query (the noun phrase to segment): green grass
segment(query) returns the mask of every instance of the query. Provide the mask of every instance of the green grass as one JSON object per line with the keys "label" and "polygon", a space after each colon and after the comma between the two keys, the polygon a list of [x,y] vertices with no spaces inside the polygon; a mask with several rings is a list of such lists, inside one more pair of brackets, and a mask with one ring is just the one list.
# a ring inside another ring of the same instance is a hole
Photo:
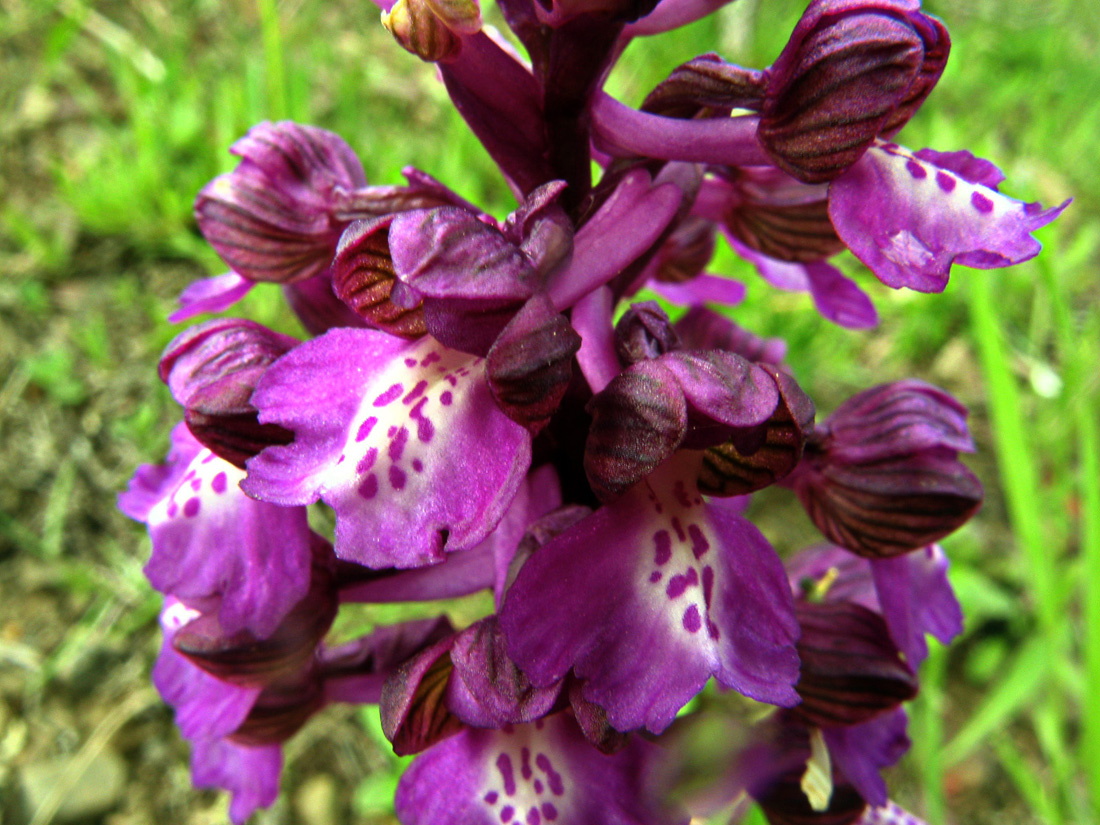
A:
{"label": "green grass", "polygon": [[[372,183],[399,183],[401,167],[415,164],[499,216],[511,208],[510,196],[486,155],[449,106],[432,70],[393,45],[369,3],[106,1],[8,4],[0,28],[5,43],[0,103],[11,116],[0,131],[3,154],[0,176],[15,182],[0,209],[0,261],[8,274],[0,290],[0,312],[33,347],[0,374],[0,402],[18,410],[48,404],[59,423],[94,434],[61,449],[41,483],[25,481],[0,510],[0,540],[50,564],[59,587],[86,601],[68,640],[45,659],[38,678],[47,680],[79,658],[80,645],[151,626],[157,601],[141,589],[141,532],[116,517],[97,517],[136,460],[155,460],[164,449],[173,406],[154,378],[155,356],[176,331],[162,319],[184,283],[222,266],[194,229],[190,206],[197,189],[236,162],[225,150],[255,122],[287,116],[312,122],[342,134],[360,154]],[[936,93],[899,139],[913,147],[968,148],[1005,169],[1007,194],[1053,204],[1072,194],[1077,202],[1041,235],[1047,249],[1038,260],[1005,271],[956,270],[943,296],[890,293],[849,261],[845,265],[875,297],[884,322],[874,333],[847,333],[818,319],[802,296],[777,295],[727,252],[714,267],[747,280],[750,292],[737,317],[749,328],[789,339],[792,366],[825,413],[848,394],[877,382],[915,374],[947,387],[971,406],[988,500],[983,513],[946,545],[968,622],[966,635],[950,650],[935,650],[922,673],[924,688],[913,709],[914,756],[904,767],[903,799],[936,825],[970,820],[982,804],[1052,825],[1100,821],[1100,575],[1100,313],[1100,229],[1096,220],[1100,203],[1100,6],[1089,0],[974,0],[968,3],[927,2],[953,32],[953,57]],[[676,64],[709,49],[749,65],[766,65],[778,53],[803,4],[795,0],[741,0],[677,35],[634,43],[608,88],[633,105]],[[364,781],[354,799],[359,815],[374,822],[401,766],[392,760]],[[277,291],[251,297],[246,310],[270,322],[279,314]],[[65,303],[74,289],[100,298]],[[92,414],[106,418],[100,430],[87,423]]]}

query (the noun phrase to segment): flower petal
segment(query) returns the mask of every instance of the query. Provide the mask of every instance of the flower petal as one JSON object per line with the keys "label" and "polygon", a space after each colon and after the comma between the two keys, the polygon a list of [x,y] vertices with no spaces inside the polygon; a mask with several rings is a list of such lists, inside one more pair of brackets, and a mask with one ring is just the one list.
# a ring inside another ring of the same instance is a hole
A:
{"label": "flower petal", "polygon": [[794,705],[798,665],[793,643],[798,633],[789,589],[778,557],[752,524],[725,509],[705,506],[694,485],[702,455],[690,453],[672,462],[612,504],[603,507],[537,550],[526,563],[506,597],[500,617],[512,657],[537,685],[549,685],[573,669],[586,683],[583,697],[606,708],[611,725],[623,731],[644,725],[656,733],[666,728],[679,709],[714,675],[720,684],[762,701]]}
{"label": "flower petal", "polygon": [[275,421],[296,433],[293,444],[269,448],[249,462],[249,475],[242,486],[251,496],[279,503],[309,503],[319,498],[336,509],[336,552],[339,557],[377,568],[418,566],[443,559],[443,551],[467,549],[481,541],[499,521],[520,485],[530,463],[530,435],[501,412],[490,396],[482,360],[446,348],[428,336],[410,343],[372,330],[337,329],[297,347],[269,368],[252,399],[263,421]]}
{"label": "flower petal", "polygon": [[837,232],[849,248],[883,283],[895,288],[905,287],[924,292],[940,292],[946,287],[952,262],[983,269],[1002,267],[1028,260],[1040,252],[1041,245],[1030,234],[1054,220],[1070,202],[1046,209],[1037,203],[1024,203],[1005,196],[987,186],[973,182],[952,169],[939,166],[927,156],[914,155],[902,147],[888,143],[872,147],[856,164],[830,184],[829,213]]}

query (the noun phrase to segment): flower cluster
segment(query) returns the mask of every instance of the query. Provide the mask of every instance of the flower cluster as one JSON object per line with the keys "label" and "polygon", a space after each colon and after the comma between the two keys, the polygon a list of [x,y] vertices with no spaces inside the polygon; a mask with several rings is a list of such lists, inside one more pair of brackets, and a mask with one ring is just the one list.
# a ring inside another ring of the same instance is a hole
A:
{"label": "flower cluster", "polygon": [[[916,823],[890,800],[879,773],[908,749],[903,703],[915,695],[928,632],[946,644],[962,629],[939,541],[980,506],[982,487],[958,457],[972,448],[963,407],[940,389],[910,380],[862,391],[822,420],[784,363],[785,343],[746,332],[714,308],[738,303],[743,285],[706,271],[719,235],[776,288],[807,291],[825,318],[851,328],[875,325],[872,300],[829,259],[847,248],[887,287],[942,291],[953,264],[990,269],[1026,260],[1040,249],[1031,234],[1061,212],[1001,195],[998,169],[966,152],[912,151],[891,140],[931,92],[949,56],[948,32],[913,0],[812,0],[772,67],[755,71],[707,53],[680,65],[633,110],[601,89],[628,42],[688,24],[720,5],[706,0],[499,0],[526,59],[482,21],[476,0],[400,0],[383,8],[383,22],[403,48],[434,64],[454,104],[497,164],[519,205],[501,221],[412,167],[404,185],[369,185],[355,153],[336,134],[292,122],[259,124],[231,148],[241,163],[198,193],[198,226],[232,271],[187,288],[174,320],[227,309],[258,282],[279,283],[309,339],[300,341],[241,318],[210,319],[181,333],[164,351],[159,373],[184,411],[166,464],[140,467],[119,506],[148,527],[154,548],[145,574],[163,597],[164,645],[152,677],[193,747],[194,784],[229,789],[236,824],[276,798],[283,743],[328,702],[379,703],[384,731],[398,754],[418,754],[397,788],[396,813],[405,825],[685,823],[691,813],[669,786],[690,762],[691,730],[707,713],[683,711],[712,678],[745,713],[707,800],[756,799],[771,823]],[[440,616],[388,626],[338,646],[325,641],[342,604],[437,601],[491,590],[496,611],[461,629]],[[793,493],[829,543],[783,560],[745,514],[752,494],[773,484]],[[308,511],[328,507],[336,526],[329,536],[311,528]],[[633,300],[645,288],[666,300]]]}

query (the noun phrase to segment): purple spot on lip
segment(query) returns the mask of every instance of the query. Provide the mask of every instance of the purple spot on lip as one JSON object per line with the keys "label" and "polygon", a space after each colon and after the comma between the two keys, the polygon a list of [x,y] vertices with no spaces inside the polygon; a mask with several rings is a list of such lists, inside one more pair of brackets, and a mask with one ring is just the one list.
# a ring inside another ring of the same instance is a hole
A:
{"label": "purple spot on lip", "polygon": [[212,452],[207,455],[202,459],[201,464],[205,464],[215,459],[216,455]]}
{"label": "purple spot on lip", "polygon": [[405,486],[407,477],[404,471],[395,465],[391,465],[388,472],[389,480],[392,487],[396,490],[402,490]]}
{"label": "purple spot on lip", "polygon": [[412,463],[412,467],[415,472],[419,473],[423,471],[423,464],[420,459],[413,459]]}
{"label": "purple spot on lip", "polygon": [[993,211],[994,205],[992,201],[980,192],[974,191],[971,196],[971,202],[974,208],[980,213],[987,214]]}
{"label": "purple spot on lip", "polygon": [[388,448],[387,453],[390,459],[395,462],[400,460],[405,446],[409,437],[409,432],[407,428],[401,427],[393,436]]}
{"label": "purple spot on lip", "polygon": [[552,803],[547,802],[542,804],[541,808],[542,812],[546,819],[552,821],[557,819],[558,811]]}
{"label": "purple spot on lip", "polygon": [[686,537],[682,524],[678,518],[674,517],[671,522],[679,541],[684,541]]}
{"label": "purple spot on lip", "polygon": [[927,170],[919,163],[913,160],[909,160],[906,164],[906,169],[913,178],[919,180],[927,177]]}
{"label": "purple spot on lip", "polygon": [[429,366],[431,364],[441,360],[441,356],[438,352],[432,351],[434,352],[429,353],[425,358],[421,360],[420,365],[423,367]]}
{"label": "purple spot on lip", "polygon": [[686,591],[688,587],[693,586],[698,583],[698,576],[694,568],[692,567],[684,574],[679,574],[672,577],[667,585],[666,594],[669,599],[676,599]]}
{"label": "purple spot on lip", "polygon": [[650,574],[649,581],[651,583],[656,583],[661,580],[663,575],[661,571],[655,570]]}
{"label": "purple spot on lip", "polygon": [[375,474],[371,473],[360,484],[358,488],[358,494],[364,499],[370,500],[377,494],[379,487],[378,480]]}
{"label": "purple spot on lip", "polygon": [[214,493],[221,494],[225,492],[227,488],[227,477],[225,472],[219,472],[214,478],[211,483],[211,487]]}
{"label": "purple spot on lip", "polygon": [[447,406],[451,405],[453,400],[452,394],[449,390],[445,390],[440,396],[440,401],[442,405]]}
{"label": "purple spot on lip", "polygon": [[167,508],[167,516],[170,518],[174,518],[178,512],[178,506],[175,501],[170,501],[170,502]]}
{"label": "purple spot on lip", "polygon": [[536,794],[542,794],[544,787],[542,781],[536,778],[532,784]]}
{"label": "purple spot on lip", "polygon": [[388,388],[386,391],[377,396],[373,402],[373,406],[378,407],[384,406],[392,402],[402,394],[403,390],[403,386],[399,383],[397,383]]}
{"label": "purple spot on lip", "polygon": [[444,376],[444,378],[452,387],[456,387],[458,383],[457,379],[454,374],[449,374]]}
{"label": "purple spot on lip", "polygon": [[683,614],[682,622],[685,629],[690,633],[695,633],[699,631],[702,626],[702,622],[697,605],[691,604]]}
{"label": "purple spot on lip", "polygon": [[694,558],[699,559],[703,557],[709,550],[710,546],[709,542],[699,527],[695,523],[688,526],[688,532],[691,538]]}
{"label": "purple spot on lip", "polygon": [[550,789],[554,795],[561,796],[564,792],[564,783],[560,774],[555,771],[548,757],[541,753],[536,756],[536,764],[546,775]]}
{"label": "purple spot on lip", "polygon": [[533,807],[528,810],[526,818],[527,825],[541,825],[541,818],[537,808]]}
{"label": "purple spot on lip", "polygon": [[704,598],[704,604],[710,607],[715,576],[713,568],[708,565],[703,567],[702,576],[702,582]]}
{"label": "purple spot on lip", "polygon": [[661,530],[654,534],[655,548],[655,563],[660,566],[668,562],[671,557],[671,537],[667,530]]}
{"label": "purple spot on lip", "polygon": [[707,622],[707,626],[708,634],[712,639],[717,640],[719,639],[721,635],[719,629],[714,623],[714,622],[708,619]]}
{"label": "purple spot on lip", "polygon": [[484,800],[487,804],[492,805],[496,804],[498,800],[499,796],[496,791],[491,791],[484,796]]}
{"label": "purple spot on lip", "polygon": [[355,438],[355,442],[358,443],[366,439],[378,421],[377,417],[371,416],[364,420],[359,427]]}
{"label": "purple spot on lip", "polygon": [[937,184],[942,191],[946,193],[952,192],[956,185],[956,181],[954,177],[947,173],[939,170],[936,175],[936,180]]}
{"label": "purple spot on lip", "polygon": [[373,466],[376,460],[378,453],[377,448],[371,447],[356,466],[356,474],[362,475],[370,470]]}
{"label": "purple spot on lip", "polygon": [[190,483],[191,488],[193,491],[197,491],[201,489],[202,483],[202,478],[194,478]]}
{"label": "purple spot on lip", "polygon": [[408,357],[404,359],[404,363],[407,367],[411,368],[417,366],[418,362],[415,358]]}
{"label": "purple spot on lip", "polygon": [[503,807],[500,813],[500,818],[502,823],[508,823],[512,821],[515,813],[515,809],[511,805]]}
{"label": "purple spot on lip", "polygon": [[511,758],[505,753],[501,753],[497,758],[495,764],[502,778],[505,793],[509,796],[514,796],[516,791],[516,787]]}
{"label": "purple spot on lip", "polygon": [[403,405],[409,405],[417,398],[424,393],[428,385],[428,381],[421,380],[406,394],[402,400]]}
{"label": "purple spot on lip", "polygon": [[434,426],[430,419],[423,414],[423,409],[429,399],[423,398],[417,403],[409,413],[409,417],[417,421],[417,434],[418,440],[424,443],[430,442],[434,434]]}
{"label": "purple spot on lip", "polygon": [[200,500],[196,497],[192,497],[184,504],[183,511],[184,516],[189,518],[194,517],[200,512]]}
{"label": "purple spot on lip", "polygon": [[678,502],[682,507],[687,508],[691,506],[691,500],[687,493],[685,484],[682,480],[678,480],[674,486],[674,495]]}
{"label": "purple spot on lip", "polygon": [[533,774],[533,773],[530,763],[530,749],[526,747],[521,749],[521,775],[526,780],[530,780]]}

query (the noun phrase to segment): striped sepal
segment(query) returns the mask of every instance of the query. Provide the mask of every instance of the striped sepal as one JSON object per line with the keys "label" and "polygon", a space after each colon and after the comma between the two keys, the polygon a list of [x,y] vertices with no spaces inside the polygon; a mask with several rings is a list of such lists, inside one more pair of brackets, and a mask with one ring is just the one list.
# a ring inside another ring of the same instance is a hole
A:
{"label": "striped sepal", "polygon": [[876,558],[897,556],[928,545],[948,535],[968,520],[982,503],[982,488],[977,478],[958,461],[943,456],[921,455],[861,465],[828,464],[798,480],[794,488],[811,519],[828,540],[862,556]]}
{"label": "striped sepal", "polygon": [[760,365],[775,377],[780,393],[780,402],[771,418],[765,423],[762,442],[754,451],[742,453],[736,445],[742,440],[736,439],[708,448],[705,452],[699,483],[700,490],[708,495],[725,496],[744,495],[771,485],[788,475],[801,459],[807,435],[812,430],[815,412],[813,403],[802,391],[790,376],[769,365]]}
{"label": "striped sepal", "polygon": [[393,219],[391,215],[379,219],[355,223],[344,233],[332,267],[333,290],[340,299],[373,327],[398,336],[412,339],[422,336],[426,330],[421,304],[408,309],[396,304],[390,299],[396,280],[388,242],[389,226]]}
{"label": "striped sepal", "polygon": [[783,261],[802,262],[820,261],[840,252],[844,247],[833,226],[828,214],[828,200],[823,200],[791,205],[767,205],[744,202],[727,211],[725,222],[730,231],[747,246],[771,258]]}
{"label": "striped sepal", "polygon": [[796,689],[803,701],[791,711],[810,724],[818,726],[858,725],[916,696],[918,684],[915,676],[902,659],[881,616],[863,606],[848,602],[833,602],[796,604],[796,612],[801,632],[797,646],[800,662],[800,676]]}

